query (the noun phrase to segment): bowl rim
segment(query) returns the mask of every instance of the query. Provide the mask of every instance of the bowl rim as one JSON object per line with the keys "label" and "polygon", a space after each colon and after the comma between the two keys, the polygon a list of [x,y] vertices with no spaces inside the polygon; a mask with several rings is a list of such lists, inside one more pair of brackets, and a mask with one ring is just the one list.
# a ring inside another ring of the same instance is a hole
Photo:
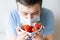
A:
{"label": "bowl rim", "polygon": [[41,24],[41,26],[37,31],[33,32],[29,33],[31,32],[27,32],[21,28],[23,26],[19,26],[19,28],[20,30],[30,34],[35,33],[36,33],[41,30],[43,26]]}

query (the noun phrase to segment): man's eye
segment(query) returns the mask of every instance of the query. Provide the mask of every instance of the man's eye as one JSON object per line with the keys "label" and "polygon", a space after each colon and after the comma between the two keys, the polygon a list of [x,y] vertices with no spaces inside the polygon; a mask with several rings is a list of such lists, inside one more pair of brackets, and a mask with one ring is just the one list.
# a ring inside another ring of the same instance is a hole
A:
{"label": "man's eye", "polygon": [[39,15],[38,11],[37,13],[34,13],[34,15]]}
{"label": "man's eye", "polygon": [[28,15],[28,13],[24,13],[24,15]]}

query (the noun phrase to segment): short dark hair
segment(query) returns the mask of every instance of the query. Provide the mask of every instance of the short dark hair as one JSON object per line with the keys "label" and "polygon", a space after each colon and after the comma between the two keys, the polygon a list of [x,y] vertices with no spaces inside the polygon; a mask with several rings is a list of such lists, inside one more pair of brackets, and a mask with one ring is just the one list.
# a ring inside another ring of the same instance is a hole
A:
{"label": "short dark hair", "polygon": [[42,3],[42,0],[16,0],[16,2],[18,2],[24,5],[33,5],[37,3],[39,3],[41,7]]}

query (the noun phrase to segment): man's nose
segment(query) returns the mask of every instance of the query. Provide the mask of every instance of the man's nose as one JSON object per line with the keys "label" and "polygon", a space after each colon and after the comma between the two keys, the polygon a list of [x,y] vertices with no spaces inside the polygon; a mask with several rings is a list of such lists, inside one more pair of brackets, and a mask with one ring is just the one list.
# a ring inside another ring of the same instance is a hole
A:
{"label": "man's nose", "polygon": [[29,15],[29,19],[32,19],[33,17],[33,15]]}

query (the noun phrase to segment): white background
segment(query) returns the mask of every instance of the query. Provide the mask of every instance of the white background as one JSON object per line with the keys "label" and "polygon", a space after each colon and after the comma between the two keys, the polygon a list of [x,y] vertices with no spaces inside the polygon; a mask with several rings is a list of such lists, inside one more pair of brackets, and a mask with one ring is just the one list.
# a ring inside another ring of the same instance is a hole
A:
{"label": "white background", "polygon": [[[43,0],[43,7],[47,8],[53,11],[55,18],[55,37],[54,35],[55,39],[54,37],[55,40],[59,40],[60,36],[60,0]],[[4,18],[7,13],[5,13],[12,9],[16,8],[16,5],[15,0],[0,0],[0,40],[4,40],[5,36],[4,35],[4,28],[5,30],[4,22]],[[1,34],[2,34],[2,35],[1,36]]]}

